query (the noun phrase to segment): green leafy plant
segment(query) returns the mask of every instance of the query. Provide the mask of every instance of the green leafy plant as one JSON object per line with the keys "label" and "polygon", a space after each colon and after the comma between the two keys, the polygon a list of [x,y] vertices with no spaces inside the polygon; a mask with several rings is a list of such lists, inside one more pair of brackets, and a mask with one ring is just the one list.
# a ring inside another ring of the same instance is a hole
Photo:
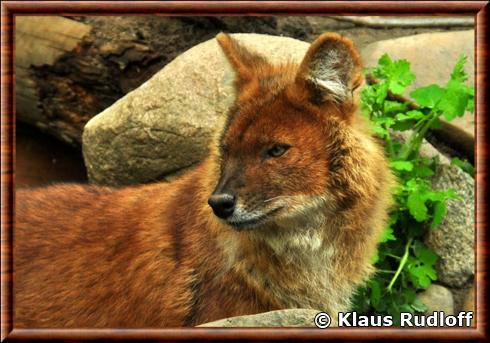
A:
{"label": "green leafy plant", "polygon": [[475,173],[475,169],[473,165],[469,162],[466,160],[462,160],[457,157],[456,157],[451,160],[451,164],[459,167],[464,171],[473,177],[474,177]]}
{"label": "green leafy plant", "polygon": [[[434,267],[439,257],[424,244],[423,240],[428,230],[434,230],[443,220],[446,213],[446,199],[457,198],[454,190],[433,190],[428,179],[434,175],[438,159],[420,156],[419,151],[424,138],[430,129],[438,129],[441,116],[449,121],[463,115],[465,111],[473,111],[474,97],[474,89],[464,83],[468,79],[464,69],[466,59],[463,55],[457,62],[446,85],[442,86],[433,84],[413,90],[410,94],[411,100],[404,99],[401,95],[416,77],[411,71],[409,62],[405,60],[394,61],[386,54],[380,58],[376,67],[365,72],[377,80],[364,88],[361,97],[362,110],[370,119],[373,132],[383,140],[392,169],[398,180],[398,185],[394,191],[395,205],[390,215],[388,223],[382,235],[377,254],[373,257],[377,270],[375,276],[359,289],[354,302],[354,309],[359,313],[369,314],[371,313],[392,315],[395,323],[401,312],[415,313],[424,311],[426,307],[416,296],[417,291],[425,289],[438,278]],[[470,163],[453,158],[452,163],[471,173],[473,169]],[[394,139],[402,131],[407,131],[406,140]]]}

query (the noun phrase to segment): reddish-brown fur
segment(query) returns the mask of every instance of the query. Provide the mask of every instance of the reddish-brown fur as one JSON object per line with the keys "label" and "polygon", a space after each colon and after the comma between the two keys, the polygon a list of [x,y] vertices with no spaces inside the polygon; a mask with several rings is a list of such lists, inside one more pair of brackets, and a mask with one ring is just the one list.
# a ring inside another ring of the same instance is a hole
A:
{"label": "reddish-brown fur", "polygon": [[[248,51],[226,35],[220,34],[217,39],[237,74],[237,100],[209,158],[194,170],[171,184],[162,183],[117,189],[96,186],[60,185],[32,190],[19,190],[16,195],[16,226],[14,234],[14,327],[159,327],[195,325],[225,317],[296,307],[314,308],[334,313],[348,309],[353,290],[373,271],[369,261],[385,221],[390,200],[389,189],[393,180],[381,151],[356,114],[357,103],[352,93],[362,82],[360,59],[351,42],[337,34],[324,34],[313,43],[300,66],[290,63],[279,66],[269,65],[265,58]],[[216,217],[207,202],[213,191],[224,188],[237,194],[240,211],[246,219],[258,213],[264,218],[249,229],[242,229]],[[278,143],[291,146],[281,157],[270,158],[263,153]],[[335,82],[322,84],[317,77],[333,72]],[[329,57],[334,61],[326,66],[317,64]]]}

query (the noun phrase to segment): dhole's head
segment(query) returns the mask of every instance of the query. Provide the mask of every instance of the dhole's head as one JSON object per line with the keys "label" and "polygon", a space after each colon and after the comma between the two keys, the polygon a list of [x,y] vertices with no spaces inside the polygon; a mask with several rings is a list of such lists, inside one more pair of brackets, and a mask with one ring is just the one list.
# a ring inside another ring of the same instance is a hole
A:
{"label": "dhole's head", "polygon": [[343,127],[349,127],[356,106],[352,94],[362,81],[360,59],[350,40],[333,33],[325,33],[313,42],[300,65],[285,63],[281,65],[272,65],[263,57],[246,49],[229,36],[222,33],[216,37],[236,73],[237,100],[234,107],[230,109],[229,116],[219,141],[220,177],[215,189],[208,201],[215,214],[236,229],[250,229],[306,215],[318,204],[328,200],[329,190],[332,186],[332,175],[338,169],[333,150],[340,148],[336,145]]}

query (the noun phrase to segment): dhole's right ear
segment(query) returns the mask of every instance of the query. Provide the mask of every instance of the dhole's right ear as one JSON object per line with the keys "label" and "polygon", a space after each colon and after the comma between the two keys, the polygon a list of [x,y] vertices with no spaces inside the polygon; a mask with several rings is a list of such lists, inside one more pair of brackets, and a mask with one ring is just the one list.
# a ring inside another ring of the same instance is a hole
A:
{"label": "dhole's right ear", "polygon": [[299,89],[306,93],[309,101],[315,105],[320,106],[328,102],[333,102],[341,105],[345,103],[354,90],[362,83],[363,77],[361,71],[361,59],[352,42],[338,34],[334,33],[324,33],[313,42],[307,52],[299,68],[295,82]]}
{"label": "dhole's right ear", "polygon": [[246,84],[257,78],[257,71],[262,67],[268,64],[264,57],[249,51],[242,46],[227,34],[221,32],[216,37],[217,40],[236,73],[236,81],[238,88],[242,88]]}

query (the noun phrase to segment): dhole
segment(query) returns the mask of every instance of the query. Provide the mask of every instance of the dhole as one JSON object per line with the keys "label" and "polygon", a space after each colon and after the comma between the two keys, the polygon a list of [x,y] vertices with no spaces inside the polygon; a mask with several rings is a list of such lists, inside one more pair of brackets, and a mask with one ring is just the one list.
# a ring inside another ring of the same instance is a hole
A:
{"label": "dhole", "polygon": [[313,42],[300,65],[291,63],[272,65],[262,56],[246,49],[225,33],[216,38],[236,73],[236,101],[208,159],[193,171],[172,183],[141,185],[122,189],[85,185],[58,185],[32,190],[18,190],[16,197],[16,224],[14,236],[14,327],[151,327],[192,326],[226,317],[290,308],[311,308],[325,311],[336,317],[338,311],[348,311],[353,292],[373,271],[370,260],[387,216],[392,178],[381,148],[370,135],[358,114],[354,91],[362,82],[360,58],[351,41],[334,33],[325,33]]}

